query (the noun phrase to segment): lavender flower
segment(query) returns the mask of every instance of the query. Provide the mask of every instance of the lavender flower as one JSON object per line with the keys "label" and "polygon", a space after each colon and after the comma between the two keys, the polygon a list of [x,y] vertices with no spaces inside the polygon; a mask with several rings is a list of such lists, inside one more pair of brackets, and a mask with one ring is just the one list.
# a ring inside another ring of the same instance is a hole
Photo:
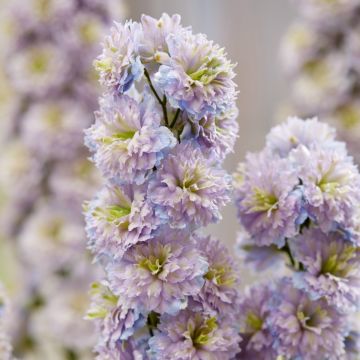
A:
{"label": "lavender flower", "polygon": [[40,190],[41,177],[39,172],[42,164],[37,159],[33,158],[26,147],[20,139],[14,139],[11,143],[7,144],[0,157],[0,222],[3,233],[9,236],[17,231],[17,227],[19,222],[35,200],[39,196]]}
{"label": "lavender flower", "polygon": [[244,345],[242,345],[242,351],[238,357],[240,359],[251,359],[251,355],[253,359],[259,358],[268,359],[274,359],[276,354],[272,347],[274,341],[268,321],[271,311],[270,304],[270,300],[273,294],[271,288],[268,286],[259,284],[247,289],[246,296],[241,301],[239,308],[239,314],[240,334],[244,340]]}
{"label": "lavender flower", "polygon": [[100,80],[102,85],[110,89],[114,89],[121,94],[130,88],[134,81],[139,80],[143,74],[143,66],[140,61],[140,57],[136,52],[136,46],[135,42],[137,34],[140,30],[138,24],[128,20],[124,25],[120,23],[116,23],[111,29],[111,33],[105,40],[102,54],[98,58],[94,64],[100,75]]}
{"label": "lavender flower", "polygon": [[319,226],[322,230],[326,232],[337,229],[350,232],[350,237],[356,242],[358,237],[357,234],[352,234],[351,230],[355,221],[354,217],[357,204],[359,204],[359,194],[358,189],[360,177],[358,171],[351,158],[347,157],[335,150],[332,150],[319,148],[310,150],[302,146],[292,153],[293,159],[299,168],[299,172],[303,186],[304,196],[306,200],[306,210],[309,215]]}
{"label": "lavender flower", "polygon": [[290,76],[295,74],[300,71],[302,66],[315,57],[318,52],[325,46],[327,46],[330,42],[326,35],[316,29],[303,20],[299,20],[293,24],[285,35],[280,51],[284,66],[285,66],[285,70]]}
{"label": "lavender flower", "polygon": [[58,91],[70,77],[70,65],[64,53],[52,43],[41,42],[43,43],[37,43],[25,48],[21,52],[14,54],[9,64],[9,71],[11,78],[12,84],[19,93],[30,96],[44,96],[52,91]]}
{"label": "lavender flower", "polygon": [[100,182],[100,176],[97,170],[93,167],[91,162],[86,158],[79,157],[66,162],[61,162],[54,167],[49,179],[49,187],[55,201],[63,203],[73,209],[79,210],[81,212],[82,205],[89,193],[95,194]]}
{"label": "lavender flower", "polygon": [[227,321],[198,312],[194,312],[190,310],[183,310],[175,317],[167,315],[163,316],[158,327],[159,331],[150,340],[150,359],[160,359],[188,360],[192,359],[196,360],[215,359],[231,359],[240,351],[239,346],[241,339]]}
{"label": "lavender flower", "polygon": [[270,270],[275,269],[277,274],[282,274],[281,264],[284,264],[284,253],[280,251],[277,246],[273,244],[268,246],[257,246],[247,232],[243,228],[238,232],[236,242],[236,246],[240,260],[246,264],[248,268],[257,272],[261,272],[266,270]]}
{"label": "lavender flower", "polygon": [[[29,331],[36,339],[41,339],[45,343],[58,343],[61,338],[61,348],[69,349],[76,354],[87,354],[85,359],[90,357],[90,350],[96,339],[92,326],[83,317],[89,305],[89,300],[87,293],[88,281],[92,278],[87,274],[82,274],[85,275],[76,279],[71,273],[71,278],[66,281],[59,282],[56,278],[48,277],[42,280],[41,299],[43,302],[31,316],[30,328]],[[57,350],[61,353],[65,350]]]}
{"label": "lavender flower", "polygon": [[311,149],[321,144],[321,148],[335,149],[340,152],[346,152],[343,142],[335,141],[335,129],[325,123],[319,122],[317,118],[303,120],[295,117],[290,117],[283,123],[272,128],[266,139],[266,146],[272,153],[280,156],[281,157],[286,157],[290,154],[292,150],[297,148],[302,145],[309,149]]}
{"label": "lavender flower", "polygon": [[148,358],[146,355],[145,350],[141,349],[130,339],[122,342],[118,342],[113,349],[109,350],[109,349],[105,347],[98,349],[98,355],[95,360],[119,360],[117,359],[126,360],[147,360]]}
{"label": "lavender flower", "polygon": [[24,4],[19,0],[15,0],[12,4],[10,11],[11,17],[18,23],[23,23],[24,27],[23,32],[36,30],[39,32],[43,32],[46,26],[50,27],[54,24],[58,24],[63,18],[71,14],[73,14],[76,7],[76,1],[72,0],[65,0],[61,1],[55,0],[48,0],[46,3],[40,0],[29,0]]}
{"label": "lavender flower", "polygon": [[122,258],[109,265],[107,269],[111,289],[116,295],[121,296],[121,300],[126,306],[148,312],[153,311],[161,313],[175,313],[187,306],[187,298],[197,294],[204,284],[203,276],[207,273],[208,264],[195,247],[194,241],[186,231],[176,231],[165,228],[151,240],[137,245],[129,249]]}
{"label": "lavender flower", "polygon": [[229,153],[233,151],[239,128],[236,120],[237,116],[237,110],[235,107],[221,114],[215,116],[213,115],[206,115],[198,121],[189,119],[189,123],[192,129],[192,133],[191,136],[196,136],[199,143],[203,147],[205,152],[207,151],[213,152],[218,159],[223,160]]}
{"label": "lavender flower", "polygon": [[145,326],[145,318],[136,310],[127,308],[120,304],[119,297],[113,294],[105,281],[105,284],[98,283],[94,283],[91,290],[93,298],[93,303],[88,312],[87,317],[89,319],[95,319],[99,331],[101,335],[96,347],[95,350],[100,356],[105,356],[105,354],[109,354],[120,352],[122,347],[125,352],[126,347],[130,348],[131,343],[127,345],[127,341],[131,341],[128,339],[139,329]]}
{"label": "lavender flower", "polygon": [[160,164],[165,152],[174,146],[176,141],[170,131],[165,127],[160,125],[160,115],[151,99],[147,97],[139,104],[133,99],[125,95],[121,96],[114,96],[110,95],[102,99],[101,106],[101,110],[97,114],[97,122],[90,128],[86,132],[87,135],[86,140],[88,146],[94,153],[93,159],[96,165],[108,179],[116,179],[117,182],[133,182],[140,184],[144,182],[148,174],[156,167]]}
{"label": "lavender flower", "polygon": [[112,257],[116,259],[122,257],[126,251],[137,243],[146,241],[152,238],[154,232],[160,224],[160,220],[155,216],[155,212],[151,205],[147,200],[146,191],[143,187],[129,186],[122,188],[108,185],[101,190],[96,198],[88,204],[86,212],[87,231],[91,249],[98,257],[104,254]]}
{"label": "lavender flower", "polygon": [[294,80],[293,89],[293,97],[296,107],[302,108],[306,114],[315,114],[328,111],[332,108],[339,105],[346,100],[348,93],[352,87],[352,79],[348,73],[348,69],[340,54],[335,53],[321,59],[314,59],[309,61],[303,66],[301,75]]}
{"label": "lavender flower", "polygon": [[234,65],[227,60],[224,50],[207,39],[205,35],[201,34],[194,35],[188,31],[183,31],[176,34],[169,34],[166,39],[168,49],[168,53],[161,52],[157,54],[158,61],[161,65],[158,72],[154,76],[154,81],[156,85],[166,96],[173,107],[178,108],[185,111],[196,119],[200,119],[207,114],[211,114],[216,115],[228,109],[233,103],[236,97],[235,83],[233,81],[234,76],[233,69]]}
{"label": "lavender flower", "polygon": [[206,312],[218,314],[230,314],[230,316],[237,313],[237,309],[239,296],[239,285],[240,281],[237,272],[237,267],[234,260],[225,246],[221,244],[218,240],[214,239],[209,236],[206,237],[196,236],[196,243],[200,251],[206,259],[209,265],[207,273],[204,275],[205,279],[205,283],[198,295],[195,295],[194,299],[200,302]]}
{"label": "lavender flower", "polygon": [[20,139],[14,139],[14,141],[5,148],[0,157],[0,188],[7,194],[4,194],[5,199],[11,199],[12,203],[27,204],[38,194],[38,188],[40,181],[39,171],[41,164],[38,160],[33,158],[27,148],[21,141]]}
{"label": "lavender flower", "polygon": [[311,297],[315,299],[324,298],[332,305],[337,307],[342,311],[356,308],[360,302],[360,250],[349,242],[343,239],[342,235],[335,232],[327,235],[317,228],[313,228],[302,231],[304,232],[290,242],[291,249],[296,259],[303,264],[306,271],[295,274],[295,286],[303,289],[309,293]]}
{"label": "lavender flower", "polygon": [[338,359],[345,355],[343,339],[345,328],[344,318],[336,309],[330,305],[323,299],[313,300],[304,292],[294,288],[289,278],[285,278],[278,285],[276,296],[269,320],[269,325],[273,334],[276,339],[274,346],[278,354],[286,357],[284,358],[305,358],[310,360],[322,358],[327,359]]}
{"label": "lavender flower", "polygon": [[155,204],[159,206],[158,210],[162,217],[167,215],[171,227],[178,228],[183,228],[188,225],[203,226],[221,219],[221,215],[219,210],[220,206],[224,206],[229,200],[229,192],[230,186],[228,174],[205,158],[198,147],[189,142],[182,142],[165,158],[160,169],[156,173],[155,178],[150,182],[149,191],[150,200]]}
{"label": "lavender flower", "polygon": [[58,39],[68,46],[68,51],[75,54],[82,53],[83,57],[79,59],[79,67],[82,63],[88,67],[91,67],[91,62],[94,60],[88,56],[84,56],[88,51],[92,56],[94,53],[94,49],[98,50],[98,44],[102,39],[102,37],[105,32],[106,25],[96,12],[92,11],[89,7],[89,9],[84,9],[71,18],[64,31],[56,35]]}
{"label": "lavender flower", "polygon": [[301,192],[297,187],[299,183],[297,174],[287,161],[274,156],[266,151],[256,154],[248,154],[245,163],[239,166],[239,171],[235,178],[236,198],[236,203],[238,210],[238,215],[242,224],[253,239],[256,244],[261,246],[275,244],[280,247],[284,245],[285,238],[294,236],[297,232],[300,224],[304,221],[303,211],[302,196]]}
{"label": "lavender flower", "polygon": [[[84,236],[83,224],[75,217],[65,209],[53,206],[55,205],[51,202],[39,204],[26,222],[19,236],[19,245],[22,253],[31,267],[43,276],[49,275],[49,273],[67,269],[72,266],[83,252],[85,247],[83,242]],[[36,258],[32,255],[36,253]]]}
{"label": "lavender flower", "polygon": [[36,156],[41,159],[69,159],[79,152],[83,145],[81,139],[83,138],[82,131],[89,123],[87,115],[87,109],[68,99],[58,100],[54,100],[48,101],[43,101],[32,105],[24,115],[24,119],[22,131],[24,140],[30,151]]}
{"label": "lavender flower", "polygon": [[142,29],[141,36],[137,45],[138,51],[143,62],[146,63],[157,61],[157,52],[163,52],[168,53],[168,46],[166,40],[169,34],[176,34],[184,30],[180,23],[181,19],[180,15],[175,14],[171,16],[165,13],[163,13],[159,20],[147,15],[142,15],[141,20]]}

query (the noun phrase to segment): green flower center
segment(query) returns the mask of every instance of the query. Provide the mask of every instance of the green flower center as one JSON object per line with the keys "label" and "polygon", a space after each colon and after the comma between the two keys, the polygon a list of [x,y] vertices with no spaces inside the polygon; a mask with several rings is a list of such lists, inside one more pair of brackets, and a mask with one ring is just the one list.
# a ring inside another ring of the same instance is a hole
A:
{"label": "green flower center", "polygon": [[171,251],[171,249],[169,245],[164,245],[166,246],[161,246],[155,254],[155,251],[147,257],[145,257],[139,261],[138,266],[139,264],[139,267],[144,269],[148,271],[153,275],[158,275],[162,272],[163,268],[166,263]]}
{"label": "green flower center", "polygon": [[190,335],[193,344],[195,348],[199,348],[204,345],[208,344],[211,337],[211,333],[217,328],[217,322],[215,316],[205,320],[201,319],[201,315],[196,314],[195,323],[196,325],[194,326],[191,324],[188,325],[188,331]]}
{"label": "green flower center", "polygon": [[47,237],[48,237],[54,240],[58,240],[61,232],[61,230],[64,224],[63,220],[59,218],[56,218],[54,219],[48,223],[46,225],[43,230],[43,234]]}
{"label": "green flower center", "polygon": [[190,192],[196,193],[202,189],[207,187],[207,183],[204,176],[204,172],[202,167],[198,166],[197,166],[193,169],[186,169],[182,180],[178,180],[178,185],[180,188],[188,190]]}
{"label": "green flower center", "polygon": [[214,264],[216,265],[210,266],[208,271],[204,276],[206,280],[213,281],[216,285],[221,286],[231,286],[235,283],[235,278],[231,276],[230,277],[231,272],[231,268],[227,266],[225,266],[218,264]]}
{"label": "green flower center", "polygon": [[58,125],[61,123],[62,115],[63,115],[61,109],[55,105],[49,107],[46,113],[45,118],[48,124],[54,126]]}
{"label": "green flower center", "polygon": [[260,331],[262,328],[263,324],[263,320],[257,315],[252,311],[247,312],[247,316],[245,322],[248,328],[249,328],[254,332]]}
{"label": "green flower center", "polygon": [[304,71],[311,77],[313,81],[317,83],[318,85],[323,86],[327,84],[329,76],[329,70],[326,64],[325,63],[318,60],[312,60],[307,63],[304,67]]}
{"label": "green flower center", "polygon": [[106,72],[110,72],[112,68],[113,64],[112,60],[110,57],[99,60],[95,60],[94,62],[94,66],[96,70],[100,72],[102,71]]}
{"label": "green flower center", "polygon": [[36,50],[32,53],[31,58],[29,64],[29,68],[31,73],[38,74],[38,75],[43,74],[48,70],[50,60],[49,55],[44,51],[40,50]]}
{"label": "green flower center", "polygon": [[360,120],[360,114],[358,110],[354,107],[350,105],[346,106],[344,106],[338,109],[337,112],[337,116],[338,116],[341,123],[345,128],[350,129],[359,124]]}
{"label": "green flower center", "polygon": [[41,17],[44,18],[48,16],[50,10],[51,0],[37,0],[36,7],[37,10]]}
{"label": "green flower center", "polygon": [[125,140],[133,138],[134,134],[135,136],[135,131],[128,131],[126,132],[122,132],[116,133],[112,135],[112,138],[121,140]]}
{"label": "green flower center", "polygon": [[91,44],[97,41],[99,36],[99,28],[98,24],[94,21],[89,21],[91,22],[87,22],[80,25],[79,30],[80,36],[83,42],[87,44]]}
{"label": "green flower center", "polygon": [[310,38],[310,36],[306,29],[302,28],[295,28],[289,35],[289,41],[291,42],[300,48],[307,46],[309,42]]}
{"label": "green flower center", "polygon": [[201,63],[197,68],[192,68],[188,69],[187,73],[190,78],[194,81],[198,81],[205,85],[207,85],[210,83],[223,71],[222,66],[223,64],[220,58],[213,57],[211,58],[206,56]]}
{"label": "green flower center", "polygon": [[333,248],[331,252],[333,255],[330,256],[323,262],[321,270],[321,274],[331,274],[338,277],[343,278],[347,277],[353,268],[349,261],[355,257],[358,250],[356,247],[348,246],[340,253],[338,252],[336,248]]}
{"label": "green flower center", "polygon": [[109,223],[113,223],[117,225],[124,224],[122,221],[119,222],[122,218],[130,214],[131,210],[131,208],[118,205],[110,205],[108,206],[103,208],[99,207],[96,207],[92,215],[99,218],[105,219],[105,221]]}
{"label": "green flower center", "polygon": [[321,179],[317,184],[317,185],[323,193],[326,193],[332,196],[335,196],[337,192],[339,187],[342,183],[346,182],[346,174],[341,173],[337,174],[336,167],[336,163],[332,163],[330,167],[324,174]]}
{"label": "green flower center", "polygon": [[277,197],[273,194],[267,192],[259,188],[255,187],[253,190],[253,204],[249,210],[252,212],[260,212],[276,210],[277,208],[278,201]]}
{"label": "green flower center", "polygon": [[315,309],[310,312],[309,312],[302,308],[297,311],[296,315],[303,329],[311,330],[312,331],[318,334],[322,333],[321,332],[321,326],[318,326],[322,324],[323,320],[327,315],[327,311],[323,309],[322,309],[319,304]]}
{"label": "green flower center", "polygon": [[[124,141],[131,139],[132,139],[137,131],[136,129],[130,127],[126,122],[126,121],[123,116],[119,113],[115,114],[116,126],[114,126],[113,132],[111,135],[101,138],[101,141],[106,144],[111,144],[114,142],[119,140]],[[124,131],[118,131],[119,127]]]}
{"label": "green flower center", "polygon": [[75,168],[75,172],[78,177],[87,178],[87,181],[90,176],[91,176],[93,169],[93,167],[89,160],[86,159],[76,164]]}
{"label": "green flower center", "polygon": [[118,140],[125,141],[125,140],[132,139],[135,134],[135,131],[128,131],[126,132],[120,132],[112,134],[111,136],[104,137],[100,140],[105,144],[111,144],[114,142]]}
{"label": "green flower center", "polygon": [[339,185],[337,182],[327,182],[327,180],[326,179],[322,179],[318,184],[319,189],[320,188],[323,193],[327,193],[333,195],[335,194],[337,189]]}

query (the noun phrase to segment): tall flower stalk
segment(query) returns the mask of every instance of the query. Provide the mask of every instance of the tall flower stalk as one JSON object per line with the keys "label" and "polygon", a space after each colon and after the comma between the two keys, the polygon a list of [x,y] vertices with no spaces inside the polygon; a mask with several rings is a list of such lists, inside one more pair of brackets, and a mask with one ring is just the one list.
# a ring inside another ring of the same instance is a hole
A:
{"label": "tall flower stalk", "polygon": [[94,199],[85,205],[86,226],[90,248],[97,262],[103,266],[106,278],[92,286],[93,302],[87,318],[95,320],[98,331],[98,343],[95,350],[99,359],[207,359],[232,359],[239,350],[240,338],[236,330],[238,277],[235,264],[225,246],[218,241],[201,233],[202,228],[221,219],[220,209],[230,200],[231,178],[221,167],[224,158],[232,150],[238,131],[236,101],[237,92],[234,80],[233,66],[227,58],[224,50],[201,34],[194,34],[189,27],[182,27],[179,16],[163,14],[158,20],[143,14],[140,22],[115,23],[104,42],[102,54],[94,62],[104,88],[95,122],[86,132],[86,143],[93,154],[92,159],[105,179],[105,184]]}
{"label": "tall flower stalk", "polygon": [[10,105],[1,112],[7,114],[1,120],[0,197],[1,236],[14,248],[22,279],[14,279],[12,283],[21,283],[17,292],[10,294],[14,311],[10,323],[14,355],[22,359],[90,359],[94,339],[91,328],[83,318],[87,305],[87,287],[96,277],[96,270],[90,263],[90,256],[85,253],[86,245],[81,203],[98,186],[99,177],[87,159],[88,153],[83,144],[83,129],[91,125],[99,91],[92,62],[99,49],[99,43],[112,17],[122,14],[121,1],[77,0],[21,0],[9,2],[2,14],[2,42],[6,49],[4,56],[4,71],[11,90]]}
{"label": "tall flower stalk", "polygon": [[[241,334],[244,338],[244,350],[240,355],[240,359],[274,359],[280,356],[284,359],[351,359],[359,357],[359,328],[351,320],[360,306],[360,257],[359,220],[360,198],[359,192],[360,174],[351,157],[347,153],[345,144],[335,139],[335,129],[314,119],[303,120],[290,117],[287,122],[272,129],[267,137],[265,148],[259,153],[249,154],[235,176],[236,198],[239,220],[247,234],[239,237],[240,246],[247,262],[254,265],[258,271],[277,268],[272,282],[256,284],[241,301]],[[281,261],[286,261],[288,270],[282,274],[279,270]]]}
{"label": "tall flower stalk", "polygon": [[333,1],[321,0],[306,0],[296,2],[299,13],[298,17],[285,36],[281,50],[284,66],[290,80],[292,92],[291,104],[295,114],[305,117],[320,116],[322,120],[330,123],[338,129],[339,138],[347,142],[350,153],[356,158],[356,163],[360,162],[360,105],[359,101],[360,67],[359,57],[360,53],[360,3],[356,0]]}

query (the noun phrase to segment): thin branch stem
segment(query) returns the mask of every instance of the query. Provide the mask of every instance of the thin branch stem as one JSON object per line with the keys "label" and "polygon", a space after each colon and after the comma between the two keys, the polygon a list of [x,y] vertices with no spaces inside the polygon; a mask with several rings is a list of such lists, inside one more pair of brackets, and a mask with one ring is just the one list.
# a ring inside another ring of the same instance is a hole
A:
{"label": "thin branch stem", "polygon": [[165,121],[165,122],[168,127],[168,119],[167,108],[166,103],[167,105],[167,99],[165,95],[163,97],[162,105]]}
{"label": "thin branch stem", "polygon": [[171,130],[174,126],[179,116],[180,112],[180,108],[178,108],[172,121],[170,125]]}
{"label": "thin branch stem", "polygon": [[291,264],[295,269],[296,267],[296,262],[291,252],[288,242],[287,238],[285,244],[282,248],[282,250],[288,254]]}
{"label": "thin branch stem", "polygon": [[148,72],[146,68],[144,71],[144,73],[146,78],[152,91],[160,104],[162,105],[163,104],[162,101],[156,91],[151,81],[149,73]]}
{"label": "thin branch stem", "polygon": [[149,74],[147,70],[148,69],[144,69],[144,74],[149,84],[151,90],[155,96],[157,100],[160,104],[162,108],[164,116],[166,126],[168,126],[168,120],[167,109],[166,105],[167,101],[165,94],[162,101],[161,98],[160,98],[153,85]]}

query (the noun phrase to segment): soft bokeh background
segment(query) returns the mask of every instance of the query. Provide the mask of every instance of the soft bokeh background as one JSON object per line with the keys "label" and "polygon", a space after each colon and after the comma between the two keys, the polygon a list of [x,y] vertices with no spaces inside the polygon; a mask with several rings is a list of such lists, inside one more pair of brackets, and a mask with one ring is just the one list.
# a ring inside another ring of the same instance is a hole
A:
{"label": "soft bokeh background", "polygon": [[[231,172],[235,170],[237,164],[244,156],[247,151],[255,151],[261,149],[266,134],[273,123],[280,106],[287,97],[287,93],[289,89],[282,71],[279,56],[279,48],[281,40],[290,24],[295,18],[295,10],[290,1],[267,0],[152,0],[128,0],[129,17],[138,20],[143,12],[158,18],[164,12],[181,14],[183,25],[192,25],[194,31],[206,33],[208,37],[226,48],[230,59],[238,64],[235,70],[237,74],[236,81],[240,92],[238,102],[239,109],[240,137],[237,142],[235,154],[231,155],[227,158],[226,165],[227,170]],[[238,228],[234,206],[228,206],[223,212],[224,220],[208,230],[230,244],[234,242]]]}

